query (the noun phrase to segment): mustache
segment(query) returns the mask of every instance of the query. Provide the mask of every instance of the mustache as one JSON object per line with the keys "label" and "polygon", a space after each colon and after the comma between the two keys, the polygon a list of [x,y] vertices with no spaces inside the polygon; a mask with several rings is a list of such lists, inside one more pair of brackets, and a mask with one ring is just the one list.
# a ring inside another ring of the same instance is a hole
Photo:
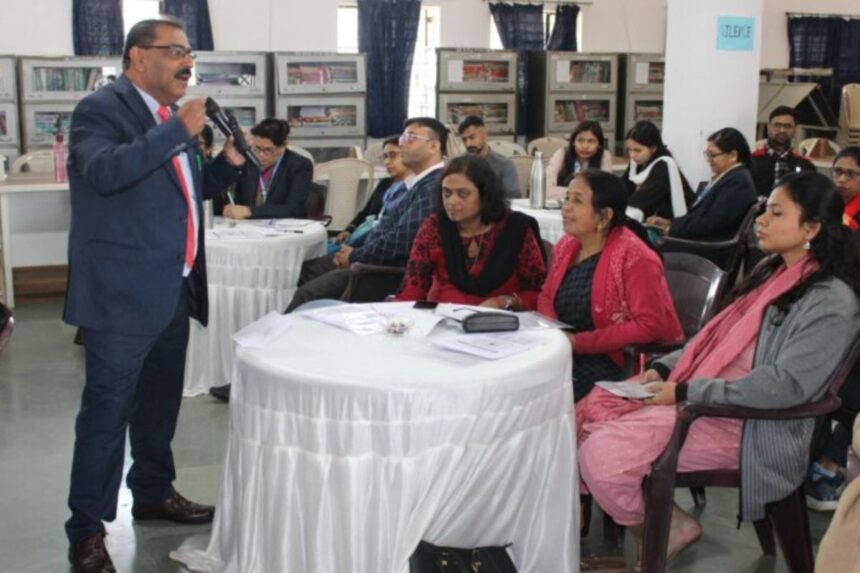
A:
{"label": "mustache", "polygon": [[466,148],[469,153],[479,153],[480,149],[479,147],[475,146],[469,146]]}
{"label": "mustache", "polygon": [[183,68],[176,73],[174,77],[178,79],[189,79],[191,76],[191,68]]}

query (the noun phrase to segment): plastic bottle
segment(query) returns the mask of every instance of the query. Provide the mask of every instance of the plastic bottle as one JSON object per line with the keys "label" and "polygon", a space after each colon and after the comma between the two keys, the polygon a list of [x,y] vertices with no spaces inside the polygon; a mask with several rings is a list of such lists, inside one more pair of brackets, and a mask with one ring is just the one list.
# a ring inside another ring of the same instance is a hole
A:
{"label": "plastic bottle", "polygon": [[67,174],[66,159],[67,155],[66,146],[63,138],[62,131],[58,128],[53,146],[54,176],[55,183],[63,183],[67,182]]}
{"label": "plastic bottle", "polygon": [[534,153],[534,158],[529,179],[530,207],[536,209],[542,209],[545,207],[546,185],[546,180],[541,151],[537,150]]}

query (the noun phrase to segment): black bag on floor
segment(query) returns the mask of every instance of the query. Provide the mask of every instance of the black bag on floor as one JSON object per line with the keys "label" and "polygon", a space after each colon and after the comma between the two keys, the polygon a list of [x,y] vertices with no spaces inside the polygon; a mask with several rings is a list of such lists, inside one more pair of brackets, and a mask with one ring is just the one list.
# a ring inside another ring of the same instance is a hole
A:
{"label": "black bag on floor", "polygon": [[410,573],[516,573],[516,568],[505,548],[500,546],[496,546],[468,549],[461,548],[439,547],[422,541],[409,561]]}

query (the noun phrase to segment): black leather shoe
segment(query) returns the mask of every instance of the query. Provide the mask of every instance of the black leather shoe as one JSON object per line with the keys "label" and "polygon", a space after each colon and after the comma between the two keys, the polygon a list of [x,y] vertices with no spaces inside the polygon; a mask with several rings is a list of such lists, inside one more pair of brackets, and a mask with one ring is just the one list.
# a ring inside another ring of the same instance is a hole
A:
{"label": "black leather shoe", "polygon": [[132,516],[136,521],[155,520],[163,520],[185,524],[200,524],[212,522],[215,506],[202,505],[187,500],[175,491],[173,496],[159,504],[146,504],[135,502],[132,507]]}
{"label": "black leather shoe", "polygon": [[230,398],[230,391],[231,385],[229,384],[225,384],[227,385],[211,387],[209,391],[210,395],[221,401],[225,402],[229,402]]}
{"label": "black leather shoe", "polygon": [[100,532],[75,543],[70,546],[68,556],[70,563],[72,564],[74,573],[116,573],[114,566],[104,544],[105,532]]}

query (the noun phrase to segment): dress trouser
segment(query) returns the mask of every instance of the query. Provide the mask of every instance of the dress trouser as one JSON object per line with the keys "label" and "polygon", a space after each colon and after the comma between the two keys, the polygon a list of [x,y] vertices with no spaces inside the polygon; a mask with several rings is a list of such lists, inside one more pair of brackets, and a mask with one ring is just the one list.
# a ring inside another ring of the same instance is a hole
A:
{"label": "dress trouser", "polygon": [[148,336],[134,336],[82,328],[86,357],[86,380],[75,428],[76,435],[68,503],[72,514],[66,525],[67,537],[73,543],[105,529],[102,522],[115,520],[123,466],[126,432],[128,428],[133,464],[128,472],[127,483],[136,502],[159,503],[172,496],[175,470],[171,446],[181,401],[186,353],[189,333],[189,312],[187,287],[184,283],[178,302],[175,316],[162,332]]}
{"label": "dress trouser", "polygon": [[350,274],[348,269],[337,269],[330,254],[322,257],[308,260],[303,263],[298,285],[299,287],[284,313],[289,313],[305,303],[313,300],[324,299],[339,299],[343,294],[349,282]]}

